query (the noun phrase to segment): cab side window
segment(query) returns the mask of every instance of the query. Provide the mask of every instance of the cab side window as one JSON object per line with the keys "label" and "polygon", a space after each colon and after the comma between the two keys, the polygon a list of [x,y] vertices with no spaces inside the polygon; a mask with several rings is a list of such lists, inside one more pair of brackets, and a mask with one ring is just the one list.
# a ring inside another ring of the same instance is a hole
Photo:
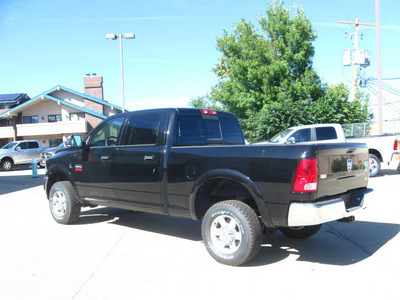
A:
{"label": "cab side window", "polygon": [[308,127],[307,129],[303,129],[296,131],[293,135],[292,133],[291,137],[294,137],[296,143],[303,142],[307,142],[311,141],[311,131]]}
{"label": "cab side window", "polygon": [[93,132],[89,138],[87,145],[91,147],[108,147],[117,145],[118,138],[120,134],[122,126],[125,120],[125,117],[114,118],[109,120],[105,122],[97,128],[95,132]]}
{"label": "cab side window", "polygon": [[127,126],[126,131],[120,145],[143,145],[156,144],[159,133],[160,127],[160,116],[157,114],[148,114],[142,115],[138,114],[131,117]]}
{"label": "cab side window", "polygon": [[28,148],[31,149],[35,149],[39,148],[38,142],[28,142]]}
{"label": "cab side window", "polygon": [[337,139],[337,135],[336,131],[334,127],[317,127],[316,130],[317,140],[328,140]]}
{"label": "cab side window", "polygon": [[17,147],[18,149],[18,147],[22,150],[28,149],[27,148],[27,143],[25,142],[21,142],[23,143],[19,143]]}

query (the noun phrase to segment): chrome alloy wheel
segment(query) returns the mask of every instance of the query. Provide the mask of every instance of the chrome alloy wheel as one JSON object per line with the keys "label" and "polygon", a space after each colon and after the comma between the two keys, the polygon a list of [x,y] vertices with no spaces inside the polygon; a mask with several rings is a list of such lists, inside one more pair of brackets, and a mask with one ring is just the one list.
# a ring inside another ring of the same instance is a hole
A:
{"label": "chrome alloy wheel", "polygon": [[214,220],[211,226],[210,231],[211,239],[216,249],[222,253],[227,254],[231,254],[237,251],[240,246],[242,239],[242,233],[238,223],[234,218],[228,215],[220,215]]}
{"label": "chrome alloy wheel", "polygon": [[377,174],[379,170],[378,167],[378,163],[375,159],[371,158],[370,159],[370,175],[373,176]]}
{"label": "chrome alloy wheel", "polygon": [[11,170],[12,166],[12,163],[8,160],[4,162],[3,165],[3,170],[7,171]]}
{"label": "chrome alloy wheel", "polygon": [[61,218],[65,215],[66,211],[66,199],[65,195],[61,190],[57,190],[53,195],[53,198],[51,199],[52,209],[55,215]]}

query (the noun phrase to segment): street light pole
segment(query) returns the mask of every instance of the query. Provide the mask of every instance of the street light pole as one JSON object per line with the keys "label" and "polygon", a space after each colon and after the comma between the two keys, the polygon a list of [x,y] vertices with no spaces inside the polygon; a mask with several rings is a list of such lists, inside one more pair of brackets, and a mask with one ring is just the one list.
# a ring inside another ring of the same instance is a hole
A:
{"label": "street light pole", "polygon": [[120,61],[121,79],[121,83],[122,103],[122,112],[125,112],[125,105],[124,86],[124,81],[123,62],[123,51],[122,40],[123,38],[130,39],[135,39],[135,35],[133,33],[119,34],[118,35],[111,33],[113,34],[106,34],[107,41],[108,40],[115,40],[118,38],[119,38],[120,52]]}

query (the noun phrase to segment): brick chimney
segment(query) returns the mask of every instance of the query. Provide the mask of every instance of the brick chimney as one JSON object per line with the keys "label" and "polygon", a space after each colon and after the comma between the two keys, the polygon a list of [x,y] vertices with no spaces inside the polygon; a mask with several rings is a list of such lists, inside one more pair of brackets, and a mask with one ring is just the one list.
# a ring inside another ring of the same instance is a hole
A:
{"label": "brick chimney", "polygon": [[102,84],[103,82],[103,78],[102,76],[98,76],[95,74],[89,75],[91,74],[87,74],[84,78],[84,93],[92,95],[101,99],[105,99],[103,97],[103,88]]}

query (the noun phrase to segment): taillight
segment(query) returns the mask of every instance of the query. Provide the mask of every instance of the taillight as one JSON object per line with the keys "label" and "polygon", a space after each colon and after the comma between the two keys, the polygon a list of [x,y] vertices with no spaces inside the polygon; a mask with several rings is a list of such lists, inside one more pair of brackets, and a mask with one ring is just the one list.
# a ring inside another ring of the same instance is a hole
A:
{"label": "taillight", "polygon": [[394,145],[393,150],[396,151],[398,150],[398,140],[396,139],[394,143]]}
{"label": "taillight", "polygon": [[294,178],[293,187],[292,192],[313,192],[317,191],[318,185],[318,166],[316,158],[310,158],[308,159],[303,159],[299,161],[296,170]]}

